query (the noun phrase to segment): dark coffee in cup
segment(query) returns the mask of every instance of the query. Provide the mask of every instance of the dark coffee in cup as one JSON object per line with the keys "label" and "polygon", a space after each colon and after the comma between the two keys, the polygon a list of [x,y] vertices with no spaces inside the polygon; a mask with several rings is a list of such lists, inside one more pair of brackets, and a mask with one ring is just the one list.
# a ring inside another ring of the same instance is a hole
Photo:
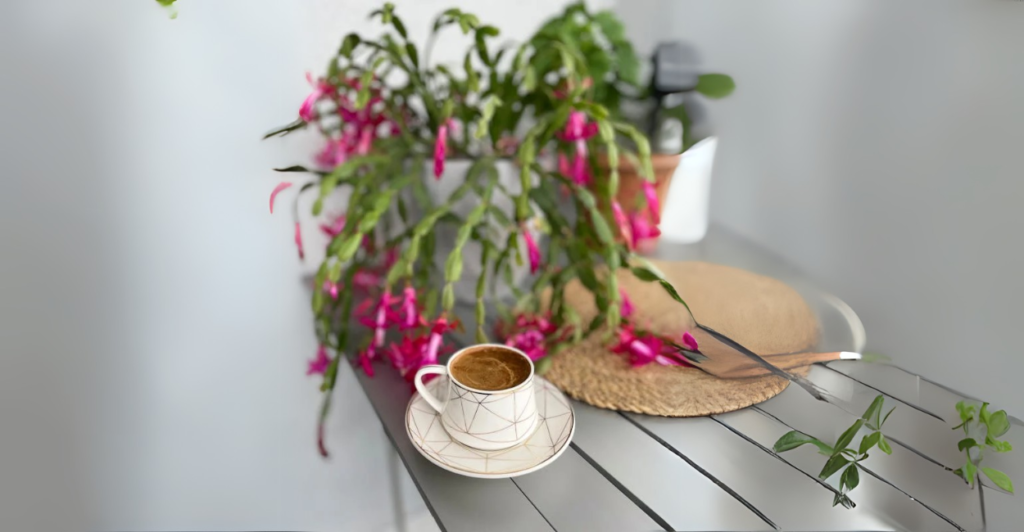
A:
{"label": "dark coffee in cup", "polygon": [[470,388],[486,391],[494,391],[512,388],[526,381],[532,373],[532,364],[524,355],[512,350],[494,346],[486,346],[467,351],[460,354],[451,363],[451,375],[458,382]]}

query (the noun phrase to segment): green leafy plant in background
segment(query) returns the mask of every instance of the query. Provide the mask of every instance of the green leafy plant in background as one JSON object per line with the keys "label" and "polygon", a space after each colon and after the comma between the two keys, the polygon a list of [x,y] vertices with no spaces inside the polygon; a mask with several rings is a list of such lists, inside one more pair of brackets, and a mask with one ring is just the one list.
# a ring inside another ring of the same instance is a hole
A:
{"label": "green leafy plant in background", "polygon": [[[631,121],[640,131],[651,132],[653,128],[646,111],[636,116],[627,116],[622,103],[633,103],[636,108],[653,107],[652,88],[641,80],[641,63],[620,19],[610,10],[591,12],[582,1],[568,5],[563,12],[547,20],[529,42],[538,52],[534,62],[536,80],[555,77],[560,66],[559,55],[566,54],[587,65],[588,72],[583,81],[590,90],[592,101],[610,112],[613,119]],[[735,89],[735,81],[729,76],[718,72],[698,75],[696,86],[685,92],[694,92],[711,99],[719,99],[730,95]],[[696,143],[691,130],[692,122],[682,102],[660,112],[659,118],[674,118],[680,121],[683,128],[682,146],[684,151]],[[544,112],[553,101],[543,94],[533,103],[538,111]]]}
{"label": "green leafy plant in background", "polygon": [[176,0],[156,0],[162,7],[166,9],[170,18],[173,19],[177,17],[177,9],[175,5]]}
{"label": "green leafy plant in background", "polygon": [[988,403],[982,403],[980,410],[976,405],[961,400],[956,406],[962,423],[952,430],[962,429],[966,437],[958,442],[958,449],[965,453],[965,466],[954,471],[966,480],[972,487],[979,470],[1000,488],[1009,492],[1014,493],[1012,482],[1008,475],[996,469],[981,466],[985,450],[990,449],[999,453],[1012,451],[1011,443],[997,439],[1005,434],[1009,429],[1009,422],[1005,409],[993,413],[988,411]]}
{"label": "green leafy plant in background", "polygon": [[593,100],[617,116],[623,95],[640,96],[643,90],[640,81],[640,60],[626,34],[623,24],[613,12],[604,10],[593,13],[588,10],[583,2],[577,2],[566,7],[562,13],[547,20],[532,38],[530,42],[531,46],[540,51],[537,58],[538,76],[542,78],[558,67],[558,55],[565,50],[588,65],[589,79],[593,92]]}
{"label": "green leafy plant in background", "polygon": [[[820,479],[825,480],[842,471],[837,492],[834,498],[833,506],[841,504],[848,509],[856,506],[847,494],[858,486],[860,462],[868,458],[868,452],[875,447],[887,454],[892,454],[892,449],[881,430],[883,425],[894,409],[882,416],[884,397],[880,394],[871,404],[864,414],[842,433],[833,447],[807,434],[794,430],[783,435],[774,445],[774,451],[782,453],[809,443],[816,446],[821,454],[829,457],[819,475]],[[873,431],[861,438],[859,445],[855,448],[851,446],[857,434],[864,426]]]}

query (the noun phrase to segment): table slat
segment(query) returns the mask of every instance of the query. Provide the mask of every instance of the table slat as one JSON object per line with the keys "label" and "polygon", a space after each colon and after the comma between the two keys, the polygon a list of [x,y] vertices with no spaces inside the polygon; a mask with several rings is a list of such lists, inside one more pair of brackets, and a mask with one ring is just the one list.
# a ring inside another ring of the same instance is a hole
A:
{"label": "table slat", "polygon": [[918,406],[944,417],[956,415],[955,403],[966,398],[946,388],[934,384],[916,375],[892,365],[875,363],[866,363],[855,361],[836,361],[827,365],[827,367],[846,375],[906,403]]}
{"label": "table slat", "polygon": [[575,449],[569,449],[553,463],[538,472],[512,479],[558,532],[610,532],[663,530],[663,528],[586,461]]}
{"label": "table slat", "polygon": [[675,530],[773,530],[770,525],[704,475],[617,413],[574,402],[578,428],[573,439],[577,448],[599,466],[611,477]]}

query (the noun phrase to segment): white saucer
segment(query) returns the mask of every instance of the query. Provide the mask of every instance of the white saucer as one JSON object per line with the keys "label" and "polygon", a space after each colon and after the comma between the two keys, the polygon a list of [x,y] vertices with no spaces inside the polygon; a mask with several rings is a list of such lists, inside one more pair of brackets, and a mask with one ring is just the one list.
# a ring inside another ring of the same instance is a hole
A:
{"label": "white saucer", "polygon": [[[555,460],[568,448],[575,428],[575,417],[570,402],[563,393],[545,379],[535,376],[536,402],[539,418],[536,430],[526,442],[512,448],[496,451],[486,451],[470,448],[452,440],[442,425],[440,415],[417,393],[413,395],[406,412],[406,428],[411,441],[423,456],[441,468],[461,475],[478,478],[509,478],[527,474],[539,470]],[[427,384],[428,390],[433,393],[447,383],[447,377],[439,377]]]}

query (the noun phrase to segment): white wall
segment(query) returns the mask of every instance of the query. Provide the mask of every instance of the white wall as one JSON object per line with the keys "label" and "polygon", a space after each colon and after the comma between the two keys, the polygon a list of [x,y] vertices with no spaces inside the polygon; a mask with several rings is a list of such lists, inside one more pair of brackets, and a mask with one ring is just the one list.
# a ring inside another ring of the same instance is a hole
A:
{"label": "white wall", "polygon": [[721,137],[713,186],[712,218],[776,250],[853,306],[865,322],[870,349],[889,354],[901,365],[940,382],[1024,414],[1024,389],[1018,385],[1024,366],[1018,343],[1024,310],[1024,247],[1022,243],[1024,186],[1024,69],[1020,60],[1024,44],[1024,6],[1017,2],[886,1],[882,0],[668,1],[628,0],[617,7],[641,49],[648,50],[658,38],[684,38],[699,50],[705,67],[734,75],[739,88],[731,98],[707,105],[709,123]]}
{"label": "white wall", "polygon": [[[293,119],[307,90],[305,70],[319,71],[346,31],[375,31],[363,21],[377,1],[180,0],[180,18],[171,22],[152,0],[5,2],[0,11],[0,151],[3,191],[0,196],[0,517],[4,530],[119,529],[123,530],[218,529],[382,530],[393,525],[386,458],[390,447],[350,371],[343,372],[327,438],[335,457],[324,463],[314,450],[318,384],[305,376],[305,361],[315,350],[306,289],[301,284],[288,215],[269,216],[266,198],[278,178],[269,168],[305,161],[318,147],[310,137],[259,142],[262,132]],[[457,3],[502,26],[512,36],[523,36],[562,2],[461,2],[412,0],[397,3],[413,35],[424,35],[434,13]],[[413,513],[425,509],[406,483],[406,498]]]}

